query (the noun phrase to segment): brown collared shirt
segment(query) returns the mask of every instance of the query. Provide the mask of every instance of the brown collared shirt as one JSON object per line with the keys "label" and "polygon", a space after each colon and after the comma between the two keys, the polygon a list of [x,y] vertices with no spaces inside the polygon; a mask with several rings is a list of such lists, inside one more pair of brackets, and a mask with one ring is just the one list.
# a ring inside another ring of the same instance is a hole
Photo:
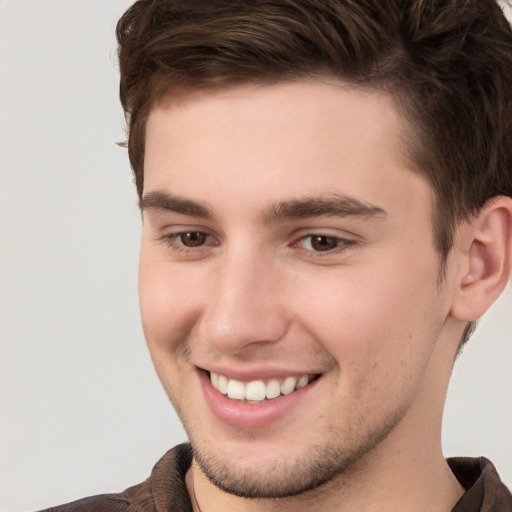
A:
{"label": "brown collared shirt", "polygon": [[[146,481],[117,494],[106,494],[85,498],[68,504],[50,508],[42,512],[192,512],[192,508],[185,484],[185,475],[189,468],[192,460],[192,452],[188,443],[177,446],[166,453],[154,467],[150,476]],[[450,468],[466,491],[451,512],[512,512],[512,495],[500,479],[493,464],[485,458],[461,458],[448,459]]]}

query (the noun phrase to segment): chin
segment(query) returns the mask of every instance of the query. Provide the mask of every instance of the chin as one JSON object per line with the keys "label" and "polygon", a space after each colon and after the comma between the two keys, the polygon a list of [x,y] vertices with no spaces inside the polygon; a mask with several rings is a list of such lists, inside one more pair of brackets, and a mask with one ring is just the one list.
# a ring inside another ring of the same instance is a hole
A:
{"label": "chin", "polygon": [[254,449],[243,450],[239,445],[236,449],[221,451],[218,443],[205,446],[200,442],[196,442],[192,431],[190,438],[195,462],[208,479],[217,487],[228,493],[242,498],[261,499],[273,499],[291,497],[312,492],[330,483],[340,485],[381,441],[387,437],[399,420],[396,418],[375,431],[355,439],[351,436],[320,444],[304,445],[300,447],[291,447],[274,450],[269,446],[265,449],[254,440],[244,441],[249,445],[255,443]]}

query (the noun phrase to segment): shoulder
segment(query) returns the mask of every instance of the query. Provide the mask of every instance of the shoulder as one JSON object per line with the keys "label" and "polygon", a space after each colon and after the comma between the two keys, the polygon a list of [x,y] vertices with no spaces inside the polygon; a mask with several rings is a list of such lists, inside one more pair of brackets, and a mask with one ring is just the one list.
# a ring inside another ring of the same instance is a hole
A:
{"label": "shoulder", "polygon": [[92,512],[96,511],[100,512],[125,512],[136,511],[152,512],[156,510],[154,504],[148,482],[144,482],[127,489],[123,493],[105,494],[83,498],[69,503],[54,507],[49,508],[40,512]]}
{"label": "shoulder", "polygon": [[448,459],[448,463],[452,471],[466,491],[451,512],[497,512],[512,511],[512,495],[506,486],[501,480],[493,464],[487,459],[483,457],[475,458],[466,458],[459,457]]}
{"label": "shoulder", "polygon": [[191,509],[185,482],[185,475],[189,468],[192,458],[192,453],[189,445],[183,443],[168,451],[155,465],[149,478],[145,481],[131,487],[120,493],[104,494],[84,498],[69,503],[46,509],[40,512],[142,512],[171,511],[183,512]]}

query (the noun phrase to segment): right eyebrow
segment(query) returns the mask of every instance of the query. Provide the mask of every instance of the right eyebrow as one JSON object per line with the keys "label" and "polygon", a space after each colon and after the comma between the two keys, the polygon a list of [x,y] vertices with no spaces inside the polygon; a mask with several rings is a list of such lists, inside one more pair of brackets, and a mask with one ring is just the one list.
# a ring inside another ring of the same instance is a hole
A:
{"label": "right eyebrow", "polygon": [[206,205],[165,192],[159,191],[146,193],[139,201],[139,207],[141,211],[154,210],[162,210],[199,218],[204,219],[210,219],[213,217],[210,211]]}

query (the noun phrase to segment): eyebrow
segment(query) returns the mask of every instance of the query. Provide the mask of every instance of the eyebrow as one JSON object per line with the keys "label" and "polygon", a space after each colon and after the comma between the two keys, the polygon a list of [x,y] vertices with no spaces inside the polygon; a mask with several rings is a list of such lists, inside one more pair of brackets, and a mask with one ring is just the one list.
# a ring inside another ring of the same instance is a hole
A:
{"label": "eyebrow", "polygon": [[312,197],[275,203],[269,209],[263,216],[264,222],[271,223],[283,219],[327,216],[328,217],[354,217],[365,219],[384,218],[388,214],[381,208],[361,200],[340,194],[331,194],[327,196]]}
{"label": "eyebrow", "polygon": [[[284,219],[316,217],[355,217],[365,219],[383,218],[387,216],[386,212],[379,207],[355,198],[339,194],[331,194],[326,196],[308,197],[277,202],[271,205],[261,216],[264,222],[269,224]],[[212,219],[213,215],[210,209],[204,204],[188,199],[161,191],[154,191],[146,194],[139,200],[139,206],[142,211],[151,210],[160,210],[172,212],[203,219]]]}
{"label": "eyebrow", "polygon": [[139,208],[143,211],[152,210],[156,211],[161,210],[172,212],[203,219],[210,219],[213,217],[209,209],[204,205],[194,201],[170,194],[165,192],[155,191],[144,195],[139,201]]}

